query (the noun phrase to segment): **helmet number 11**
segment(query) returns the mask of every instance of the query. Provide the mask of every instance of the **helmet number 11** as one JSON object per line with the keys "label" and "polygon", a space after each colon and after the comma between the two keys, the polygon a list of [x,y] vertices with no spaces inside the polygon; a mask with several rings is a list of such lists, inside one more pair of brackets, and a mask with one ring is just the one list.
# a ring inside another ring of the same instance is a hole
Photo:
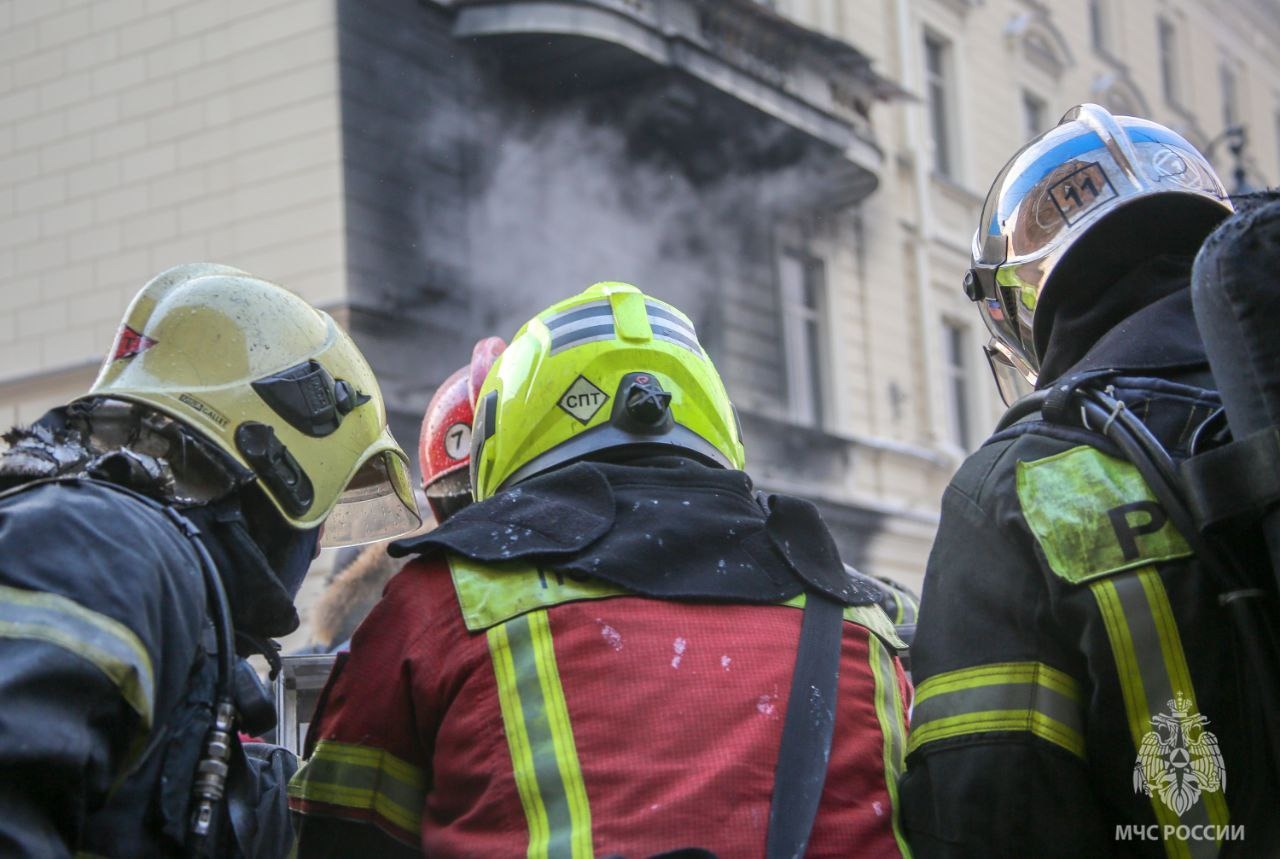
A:
{"label": "helmet number 11", "polygon": [[1069,224],[1097,205],[1113,198],[1117,195],[1101,166],[1095,161],[1077,169],[1050,187],[1050,195],[1061,216]]}

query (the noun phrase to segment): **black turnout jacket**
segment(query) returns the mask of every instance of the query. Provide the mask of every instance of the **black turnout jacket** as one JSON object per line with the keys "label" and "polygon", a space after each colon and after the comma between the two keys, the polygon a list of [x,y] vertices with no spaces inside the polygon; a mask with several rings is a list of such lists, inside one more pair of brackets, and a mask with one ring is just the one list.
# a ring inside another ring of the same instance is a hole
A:
{"label": "black turnout jacket", "polygon": [[[1275,855],[1263,822],[1276,793],[1259,755],[1240,649],[1214,583],[1134,466],[1100,434],[1032,418],[996,435],[964,463],[945,492],[938,535],[928,565],[912,657],[916,691],[901,797],[904,827],[916,857],[1046,857]],[[1186,457],[1192,434],[1219,404],[1191,314],[1189,291],[1182,287],[1133,315],[1099,341],[1071,370],[1113,369],[1114,394],[1146,423],[1175,458]]]}

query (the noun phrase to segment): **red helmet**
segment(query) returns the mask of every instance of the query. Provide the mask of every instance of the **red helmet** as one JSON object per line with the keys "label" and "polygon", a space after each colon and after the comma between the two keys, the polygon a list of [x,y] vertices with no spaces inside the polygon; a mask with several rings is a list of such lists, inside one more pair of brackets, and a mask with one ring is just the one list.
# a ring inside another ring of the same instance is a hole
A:
{"label": "red helmet", "polygon": [[456,371],[437,389],[428,406],[422,423],[419,442],[419,461],[427,500],[438,523],[472,502],[469,472],[470,437],[476,397],[490,368],[506,347],[505,341],[497,337],[488,337],[476,342],[469,365]]}

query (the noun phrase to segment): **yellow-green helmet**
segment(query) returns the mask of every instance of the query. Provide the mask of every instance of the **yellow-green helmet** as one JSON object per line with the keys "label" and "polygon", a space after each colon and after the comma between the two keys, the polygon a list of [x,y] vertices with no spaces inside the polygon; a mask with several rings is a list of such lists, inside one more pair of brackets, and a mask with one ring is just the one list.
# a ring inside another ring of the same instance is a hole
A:
{"label": "yellow-green helmet", "polygon": [[116,339],[88,396],[113,398],[145,404],[176,419],[205,438],[251,474],[285,519],[299,530],[326,524],[322,546],[348,545],[399,536],[421,524],[408,475],[407,458],[388,430],[383,400],[373,372],[352,340],[330,317],[283,288],[228,266],[197,262],[168,270],[146,284],[128,308]]}
{"label": "yellow-green helmet", "polygon": [[699,344],[693,324],[682,312],[626,283],[597,283],[582,293],[548,308],[522,327],[489,374],[479,394],[472,437],[471,467],[473,491],[477,500],[555,466],[612,448],[647,446],[657,451],[678,450],[720,467],[742,469],[744,455],[735,413],[716,369]]}

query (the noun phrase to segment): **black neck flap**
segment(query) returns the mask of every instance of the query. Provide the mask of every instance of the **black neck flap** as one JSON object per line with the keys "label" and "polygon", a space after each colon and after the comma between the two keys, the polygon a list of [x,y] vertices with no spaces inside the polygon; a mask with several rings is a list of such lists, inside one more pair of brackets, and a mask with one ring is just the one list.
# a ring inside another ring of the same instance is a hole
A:
{"label": "black neck flap", "polygon": [[429,534],[393,544],[389,553],[396,557],[445,550],[485,564],[519,560],[548,571],[600,579],[645,596],[670,599],[701,599],[768,604],[796,596],[807,588],[817,590],[846,605],[872,604],[876,594],[846,574],[831,536],[811,502],[771,495],[768,514],[755,499],[750,480],[743,472],[708,467],[679,457],[654,457],[642,465],[581,462],[539,476],[459,512]]}

